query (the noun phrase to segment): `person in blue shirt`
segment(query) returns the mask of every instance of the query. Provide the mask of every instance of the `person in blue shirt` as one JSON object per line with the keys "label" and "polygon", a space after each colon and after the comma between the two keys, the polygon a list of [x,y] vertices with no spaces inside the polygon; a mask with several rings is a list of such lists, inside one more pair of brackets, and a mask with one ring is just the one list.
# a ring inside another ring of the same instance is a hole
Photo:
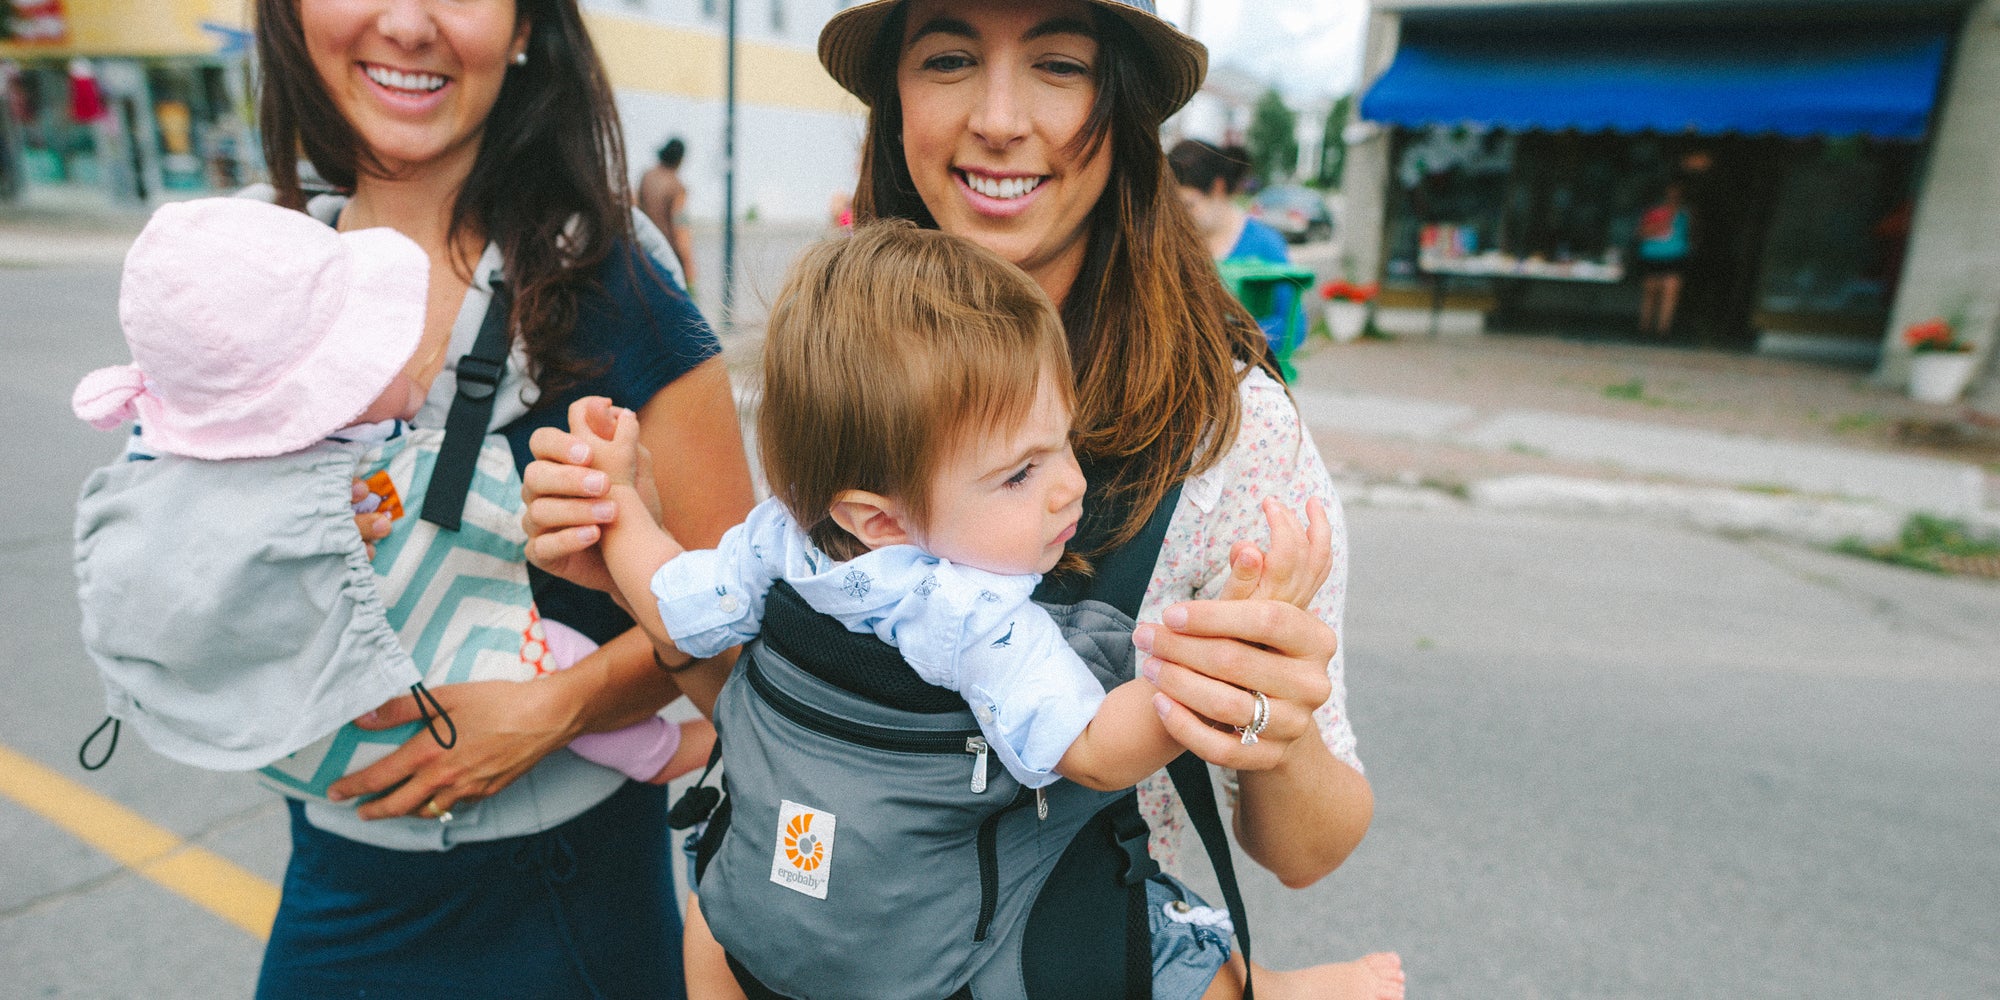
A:
{"label": "person in blue shirt", "polygon": [[[1251,167],[1246,153],[1239,147],[1221,148],[1205,141],[1189,139],[1176,144],[1166,157],[1177,181],[1179,196],[1214,259],[1221,261],[1257,261],[1280,264],[1289,263],[1288,248],[1284,237],[1267,224],[1251,217],[1235,202]],[[1298,292],[1289,286],[1281,286],[1273,298],[1271,312],[1256,317],[1267,338],[1276,349]]]}

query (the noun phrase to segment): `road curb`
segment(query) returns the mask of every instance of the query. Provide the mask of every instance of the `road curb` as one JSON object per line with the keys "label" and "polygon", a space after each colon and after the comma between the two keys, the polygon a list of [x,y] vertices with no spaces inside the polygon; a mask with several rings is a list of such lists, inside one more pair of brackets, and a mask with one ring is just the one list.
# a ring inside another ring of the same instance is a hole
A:
{"label": "road curb", "polygon": [[[1765,493],[1739,489],[1625,482],[1541,474],[1522,474],[1479,480],[1459,493],[1420,485],[1349,480],[1338,484],[1343,501],[1354,506],[1391,509],[1426,510],[1468,507],[1484,510],[1594,516],[1644,517],[1716,533],[1776,538],[1815,547],[1826,547],[1851,540],[1873,545],[1895,542],[1914,510],[1851,499]],[[2000,512],[1980,511],[1962,518],[1977,529],[2000,534]]]}

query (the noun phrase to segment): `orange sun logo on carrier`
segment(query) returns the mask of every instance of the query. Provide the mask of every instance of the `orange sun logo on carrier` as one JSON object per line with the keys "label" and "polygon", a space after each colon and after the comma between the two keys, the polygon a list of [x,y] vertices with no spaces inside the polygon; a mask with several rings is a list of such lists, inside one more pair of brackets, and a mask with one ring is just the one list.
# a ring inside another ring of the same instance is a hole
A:
{"label": "orange sun logo on carrier", "polygon": [[815,814],[808,812],[793,817],[786,826],[783,843],[787,860],[798,870],[810,872],[819,868],[825,857],[825,848],[823,842],[809,831]]}
{"label": "orange sun logo on carrier", "polygon": [[774,849],[770,879],[774,883],[815,898],[826,899],[833,862],[837,816],[830,812],[788,800],[781,800],[777,818],[776,843]]}

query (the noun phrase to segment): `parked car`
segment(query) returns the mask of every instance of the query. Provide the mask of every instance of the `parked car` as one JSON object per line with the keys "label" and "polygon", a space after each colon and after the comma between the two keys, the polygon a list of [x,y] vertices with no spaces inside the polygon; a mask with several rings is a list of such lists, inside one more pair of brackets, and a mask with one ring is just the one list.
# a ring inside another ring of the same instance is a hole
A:
{"label": "parked car", "polygon": [[1324,241],[1331,238],[1334,228],[1334,219],[1321,193],[1305,187],[1292,185],[1274,185],[1259,191],[1252,199],[1249,209],[1251,215],[1275,229],[1291,243]]}

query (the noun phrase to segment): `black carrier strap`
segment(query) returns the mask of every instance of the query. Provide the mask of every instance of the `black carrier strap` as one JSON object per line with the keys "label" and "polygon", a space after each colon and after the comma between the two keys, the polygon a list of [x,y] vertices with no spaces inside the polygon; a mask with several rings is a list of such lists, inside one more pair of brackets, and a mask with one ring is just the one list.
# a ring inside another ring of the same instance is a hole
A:
{"label": "black carrier strap", "polygon": [[492,416],[496,393],[506,368],[510,339],[511,297],[499,274],[490,277],[491,300],[470,352],[460,357],[455,370],[457,390],[447,416],[445,433],[427,491],[421,517],[447,531],[459,530],[463,507]]}

